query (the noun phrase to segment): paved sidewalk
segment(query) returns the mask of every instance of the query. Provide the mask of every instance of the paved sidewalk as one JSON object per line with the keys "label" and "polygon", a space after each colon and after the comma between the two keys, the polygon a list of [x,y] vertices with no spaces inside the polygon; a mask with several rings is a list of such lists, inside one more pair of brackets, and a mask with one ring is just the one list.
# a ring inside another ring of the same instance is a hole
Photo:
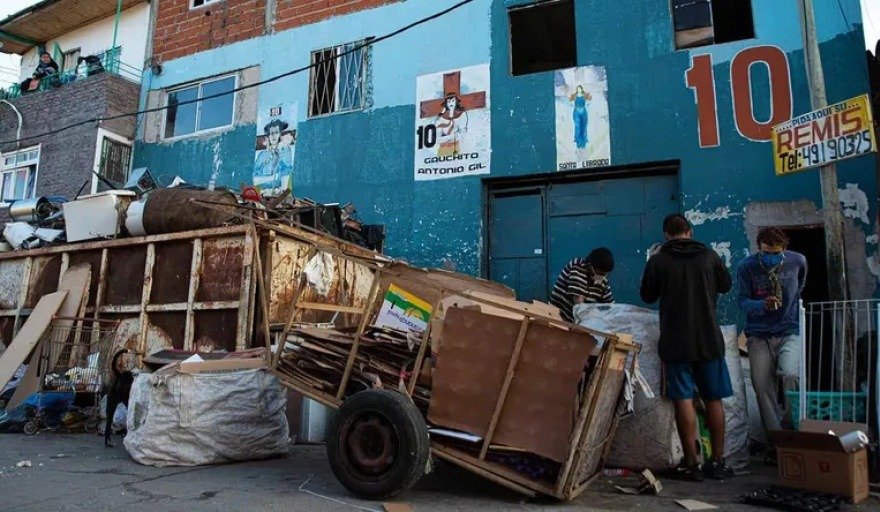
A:
{"label": "paved sidewalk", "polygon": [[[209,467],[187,468],[157,468],[142,466],[130,459],[117,437],[117,447],[106,449],[98,436],[41,434],[33,437],[5,433],[0,436],[0,511],[34,512],[55,511],[173,512],[228,511],[328,511],[382,510],[381,504],[357,500],[336,482],[325,459],[323,446],[296,446],[288,458]],[[718,505],[723,511],[757,510],[751,507],[735,504],[736,497],[749,489],[772,483],[775,471],[760,466],[754,475],[740,477],[724,483],[687,484],[665,481],[662,497],[631,497],[617,493],[606,478],[601,479],[574,503],[561,503],[548,499],[528,500],[467,472],[445,464],[438,464],[434,473],[425,477],[414,490],[401,497],[417,511],[472,511],[489,512],[507,510],[555,511],[560,510],[685,510],[674,503],[675,498],[693,497]],[[16,462],[30,459],[32,468],[16,468]]]}

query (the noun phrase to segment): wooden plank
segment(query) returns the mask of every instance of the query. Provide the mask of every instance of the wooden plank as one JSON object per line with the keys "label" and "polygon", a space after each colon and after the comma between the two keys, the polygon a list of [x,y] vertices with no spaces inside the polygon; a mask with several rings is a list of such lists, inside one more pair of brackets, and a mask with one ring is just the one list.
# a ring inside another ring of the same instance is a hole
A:
{"label": "wooden plank", "polygon": [[[99,320],[101,311],[100,310],[107,292],[107,278],[109,271],[109,252],[106,248],[101,251],[100,269],[99,274],[98,285],[95,302],[93,310],[93,317],[96,323]],[[92,329],[91,344],[95,345],[99,342],[100,332],[98,329]],[[93,322],[93,327],[97,326]]]}
{"label": "wooden plank", "polygon": [[[413,371],[407,387],[407,393],[411,398],[417,383],[417,381],[420,375],[425,356],[430,342],[432,322],[429,322],[421,338],[421,344],[414,364]],[[434,305],[433,312],[437,312],[440,304],[442,300],[438,300]]]}
{"label": "wooden plank", "polygon": [[[354,364],[361,339],[372,316],[370,313],[365,313],[362,317],[351,347],[344,372],[337,393],[336,398],[341,400],[344,396],[345,390]],[[367,305],[367,311],[374,302],[378,293],[380,281],[377,274],[368,296]]]}
{"label": "wooden plank", "polygon": [[149,315],[147,309],[151,296],[156,251],[154,243],[149,243],[146,249],[146,256],[144,268],[142,295],[139,314],[140,327],[140,331],[137,344],[137,356],[138,364],[140,364],[146,351],[146,343],[149,330]]}
{"label": "wooden plank", "polygon": [[573,476],[577,474],[575,460],[579,460],[581,438],[586,439],[584,430],[594,410],[595,396],[598,389],[605,376],[610,352],[614,346],[609,338],[606,342],[606,347],[597,361],[597,366],[594,372],[598,370],[599,374],[592,375],[581,401],[581,409],[577,423],[572,434],[571,449],[557,481],[556,493],[562,495],[567,485],[570,488],[573,484]]}
{"label": "wooden plank", "polygon": [[202,239],[196,239],[192,241],[193,247],[191,259],[191,266],[188,293],[187,308],[183,348],[186,350],[192,350],[195,330],[194,309],[195,300],[200,281],[200,271],[202,263],[202,249],[203,243]]}
{"label": "wooden plank", "polygon": [[[291,314],[287,322],[283,328],[278,346],[272,362],[272,367],[276,369],[287,340],[287,336],[292,327],[296,317],[297,309],[295,307],[291,309]],[[300,296],[305,288],[306,282],[304,274],[300,274],[299,279],[293,297],[293,303],[297,304]]]}
{"label": "wooden plank", "polygon": [[253,259],[256,233],[252,226],[249,226],[244,235],[243,259],[242,266],[242,277],[239,296],[240,306],[238,309],[238,315],[236,333],[236,350],[245,350],[249,333],[247,332],[249,321],[253,314],[253,310],[254,304],[249,301],[254,270]]}
{"label": "wooden plank", "polygon": [[53,317],[58,311],[67,295],[67,291],[60,291],[45,295],[41,298],[21,329],[4,352],[0,356],[0,388],[4,387],[11,379],[16,371],[39,342],[51,324]]}
{"label": "wooden plank", "polygon": [[507,397],[510,386],[520,355],[523,344],[529,327],[530,321],[527,316],[522,322],[506,372],[505,378],[494,409],[487,432],[484,438],[482,447],[480,452],[479,459],[484,460],[488,452],[496,427]]}
{"label": "wooden plank", "polygon": [[337,305],[333,304],[310,302],[300,302],[296,304],[297,308],[313,310],[336,312],[356,314],[360,315],[365,313],[365,309],[363,308]]}
{"label": "wooden plank", "polygon": [[[58,292],[65,292],[66,296],[56,314],[62,317],[78,317],[84,307],[84,303],[88,298],[88,292],[91,280],[91,267],[87,262],[67,269],[60,281],[58,288]],[[43,339],[33,354],[48,354],[47,368],[42,369],[44,373],[53,372],[75,324],[80,323],[75,320],[55,318],[52,325],[53,331],[50,337],[48,347]],[[7,408],[16,408],[31,394],[38,391],[40,386],[40,364],[30,364],[24,376],[7,404]],[[70,352],[67,367],[72,366],[78,350],[77,339],[70,346]]]}
{"label": "wooden plank", "polygon": [[[17,311],[16,314],[13,327],[13,334],[17,333],[20,329],[22,318],[22,314],[25,307],[30,286],[31,272],[33,265],[33,257],[28,257],[25,262],[24,269],[22,273],[22,286],[20,292]],[[0,253],[1,256],[4,253]]]}
{"label": "wooden plank", "polygon": [[461,451],[446,447],[436,442],[431,442],[431,452],[446,460],[503,486],[525,495],[535,497],[537,491],[554,497],[552,489],[537,482],[528,479],[501,465],[479,460]]}
{"label": "wooden plank", "polygon": [[131,247],[141,245],[147,245],[152,243],[201,238],[212,238],[245,233],[251,228],[246,225],[233,225],[224,227],[148,236],[123,238],[112,240],[86,242],[82,243],[55,245],[42,248],[24,251],[14,251],[0,252],[0,261],[10,259],[19,259],[25,257],[30,257],[114,248],[119,247]]}
{"label": "wooden plank", "polygon": [[267,363],[271,360],[271,338],[268,314],[269,316],[268,292],[266,284],[266,276],[264,273],[260,248],[258,242],[254,246],[254,256],[256,272],[256,284],[259,290],[259,299],[261,307],[262,326],[264,333],[266,353],[265,359]]}
{"label": "wooden plank", "polygon": [[[68,291],[68,296],[56,316],[69,317],[78,317],[83,314],[90,290],[92,272],[90,263],[83,263],[67,269],[60,281],[58,289]],[[60,320],[56,319],[54,327],[58,337],[52,341],[66,343],[70,331],[75,323],[78,327],[72,344],[67,366],[72,366],[77,353],[82,324],[82,321]],[[50,371],[56,366],[61,347],[50,347]]]}
{"label": "wooden plank", "polygon": [[537,496],[536,492],[512,482],[452,455],[432,447],[432,453],[436,456],[469,471],[489,480],[508,489],[526,496],[533,498]]}
{"label": "wooden plank", "polygon": [[320,392],[304,384],[300,384],[295,380],[289,376],[273,368],[271,371],[282,385],[299,393],[306,397],[311,399],[335,410],[341,405],[342,401],[328,394]]}
{"label": "wooden plank", "polygon": [[237,300],[229,301],[214,301],[189,303],[185,302],[160,304],[132,305],[102,306],[99,312],[114,314],[139,313],[144,309],[147,313],[162,312],[175,312],[186,313],[190,308],[195,311],[236,310],[241,306],[241,302]]}

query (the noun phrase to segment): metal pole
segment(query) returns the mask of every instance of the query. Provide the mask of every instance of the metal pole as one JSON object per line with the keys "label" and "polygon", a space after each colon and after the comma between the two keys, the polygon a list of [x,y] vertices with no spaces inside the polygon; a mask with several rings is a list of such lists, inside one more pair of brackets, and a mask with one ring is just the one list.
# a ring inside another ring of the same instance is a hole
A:
{"label": "metal pole", "polygon": [[799,300],[799,318],[800,340],[801,345],[799,367],[799,408],[798,412],[799,424],[806,418],[807,400],[807,387],[809,384],[807,380],[807,366],[809,360],[807,356],[807,330],[806,311],[803,300]]}
{"label": "metal pole", "polygon": [[117,5],[114,23],[113,39],[112,41],[111,52],[115,49],[117,45],[117,40],[119,23],[121,15],[123,0],[117,0]]}
{"label": "metal pole", "polygon": [[[822,200],[823,221],[825,233],[827,268],[831,300],[844,300],[848,299],[843,227],[843,217],[840,203],[836,165],[830,164],[820,167],[820,177]],[[804,52],[812,109],[817,110],[827,106],[824,76],[816,29],[813,0],[799,0],[800,13]]]}

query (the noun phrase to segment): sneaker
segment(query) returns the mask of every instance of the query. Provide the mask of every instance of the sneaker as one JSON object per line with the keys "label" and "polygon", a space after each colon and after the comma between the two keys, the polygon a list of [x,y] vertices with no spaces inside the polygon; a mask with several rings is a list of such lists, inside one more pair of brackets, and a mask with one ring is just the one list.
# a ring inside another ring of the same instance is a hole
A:
{"label": "sneaker", "polygon": [[716,480],[725,480],[733,477],[734,473],[733,469],[726,465],[724,459],[716,460],[714,459],[705,464],[703,469],[706,477]]}
{"label": "sneaker", "polygon": [[692,482],[702,482],[704,479],[704,472],[703,467],[699,464],[689,465],[684,462],[666,472],[663,476],[676,480]]}

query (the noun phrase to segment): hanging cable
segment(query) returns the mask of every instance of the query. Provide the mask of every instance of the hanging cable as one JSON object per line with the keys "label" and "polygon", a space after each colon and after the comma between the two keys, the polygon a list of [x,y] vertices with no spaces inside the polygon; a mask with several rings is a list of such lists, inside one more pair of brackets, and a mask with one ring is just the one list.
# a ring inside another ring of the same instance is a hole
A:
{"label": "hanging cable", "polygon": [[[473,2],[475,0],[462,0],[448,8],[418,20],[384,35],[368,40],[345,51],[337,54],[329,58],[317,60],[309,65],[294,69],[258,82],[241,86],[237,88],[191,100],[180,101],[174,105],[180,106],[204,101],[233,94],[237,92],[274,82],[309,70],[332,60],[336,60],[340,58],[382,41],[390,39],[421,25],[434,20]],[[23,138],[0,141],[0,146],[49,136],[84,125],[162,111],[168,109],[171,105],[166,105],[110,116],[98,116],[51,130]]]}

